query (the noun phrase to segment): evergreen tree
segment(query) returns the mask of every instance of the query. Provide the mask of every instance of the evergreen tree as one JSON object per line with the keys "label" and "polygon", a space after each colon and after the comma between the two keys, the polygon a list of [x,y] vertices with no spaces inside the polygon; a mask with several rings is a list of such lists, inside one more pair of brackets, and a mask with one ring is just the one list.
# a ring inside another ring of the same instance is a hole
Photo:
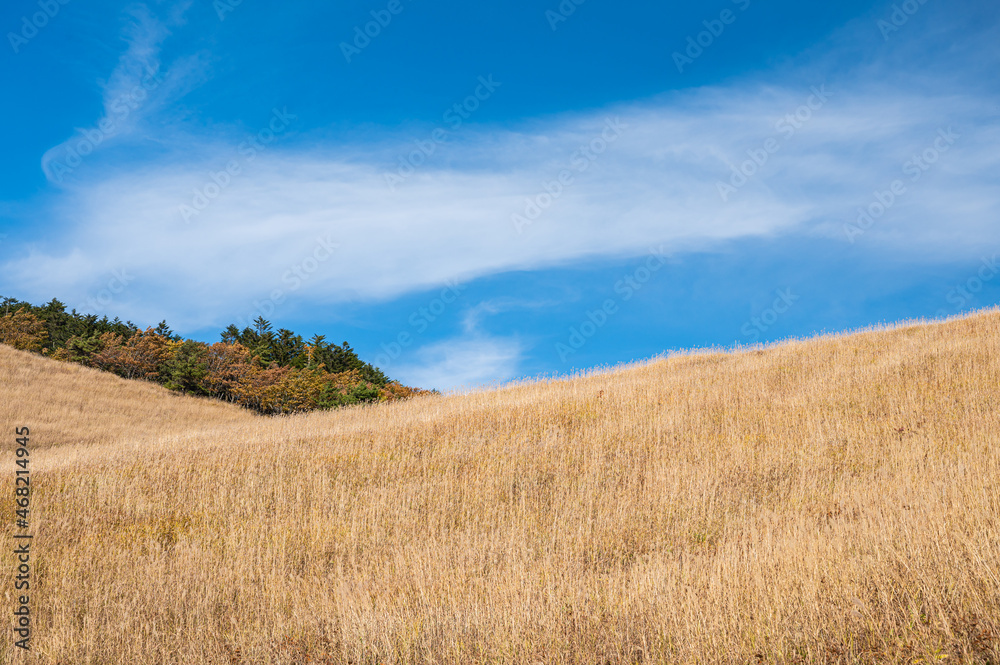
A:
{"label": "evergreen tree", "polygon": [[159,335],[168,339],[174,339],[175,335],[165,320],[162,320],[153,331]]}
{"label": "evergreen tree", "polygon": [[247,346],[259,360],[262,365],[269,366],[273,360],[273,347],[274,335],[271,324],[260,315],[253,322],[254,326],[253,331],[254,339],[252,345]]}
{"label": "evergreen tree", "polygon": [[191,340],[185,340],[176,350],[171,358],[165,365],[162,374],[166,379],[164,385],[170,389],[196,394],[206,394],[202,382],[208,373],[207,358],[208,350],[205,344]]}
{"label": "evergreen tree", "polygon": [[230,324],[223,332],[221,335],[221,340],[228,344],[233,344],[239,342],[241,343],[241,334],[238,328],[234,324]]}
{"label": "evergreen tree", "polygon": [[285,413],[406,397],[421,392],[390,381],[381,370],[361,360],[346,341],[339,345],[327,342],[325,335],[313,335],[307,344],[301,336],[285,328],[274,331],[271,323],[260,315],[243,331],[230,324],[221,334],[222,342],[211,346],[178,336],[165,321],[143,331],[130,321],[67,310],[57,298],[39,307],[10,297],[0,297],[0,341],[26,349],[46,353],[58,360],[70,361],[113,372],[127,378],[155,381],[182,392],[220,397],[263,413]]}

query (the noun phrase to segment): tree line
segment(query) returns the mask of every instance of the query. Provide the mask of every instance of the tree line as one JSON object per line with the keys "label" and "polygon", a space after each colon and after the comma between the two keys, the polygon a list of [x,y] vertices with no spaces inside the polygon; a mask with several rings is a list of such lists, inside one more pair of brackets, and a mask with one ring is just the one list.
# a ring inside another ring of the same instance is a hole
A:
{"label": "tree line", "polygon": [[265,414],[283,414],[404,398],[427,392],[392,381],[379,368],[361,360],[346,341],[341,344],[327,342],[324,335],[314,335],[309,341],[285,328],[274,330],[270,322],[259,316],[244,330],[230,324],[221,334],[221,341],[213,344],[186,339],[174,333],[165,321],[143,330],[131,322],[68,311],[57,298],[40,307],[8,297],[0,298],[0,343],[62,361],[73,362],[117,374],[124,378],[152,381],[179,392],[222,399]]}

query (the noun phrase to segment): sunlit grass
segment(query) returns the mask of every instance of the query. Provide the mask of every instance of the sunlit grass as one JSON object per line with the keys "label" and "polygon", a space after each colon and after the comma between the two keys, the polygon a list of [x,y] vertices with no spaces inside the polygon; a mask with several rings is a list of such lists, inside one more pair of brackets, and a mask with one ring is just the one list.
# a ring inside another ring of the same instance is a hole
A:
{"label": "sunlit grass", "polygon": [[[32,427],[35,647],[27,659],[3,642],[5,662],[65,663],[622,663],[895,662],[1000,663],[1000,313],[988,312],[968,319],[787,344],[762,351],[675,357],[612,373],[519,385],[498,390],[274,419],[0,347],[0,410],[9,440],[2,463],[12,470],[13,427]],[[10,531],[13,491],[3,491],[0,510]],[[14,607],[12,583],[3,585],[3,607]],[[3,548],[2,569],[13,571],[11,548]]]}

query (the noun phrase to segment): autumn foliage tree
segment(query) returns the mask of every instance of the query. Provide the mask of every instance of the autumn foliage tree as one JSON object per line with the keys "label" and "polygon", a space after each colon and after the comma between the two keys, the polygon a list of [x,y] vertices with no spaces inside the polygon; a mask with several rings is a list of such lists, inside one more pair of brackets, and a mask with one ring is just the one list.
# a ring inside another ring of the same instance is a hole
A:
{"label": "autumn foliage tree", "polygon": [[41,352],[45,346],[48,339],[48,333],[44,322],[35,315],[24,308],[19,308],[18,310],[0,317],[0,342],[21,350]]}
{"label": "autumn foliage tree", "polygon": [[0,342],[25,350],[47,353],[54,359],[86,365],[130,379],[154,381],[179,392],[222,399],[265,414],[287,414],[367,402],[401,399],[425,392],[391,381],[377,368],[361,360],[346,341],[339,345],[328,343],[323,335],[316,335],[308,342],[288,329],[273,330],[270,322],[260,317],[243,330],[231,325],[222,332],[222,342],[211,344],[183,339],[173,333],[164,320],[155,328],[140,329],[132,323],[65,311],[65,306],[55,299],[40,308],[8,298],[0,300]]}
{"label": "autumn foliage tree", "polygon": [[99,338],[99,350],[89,358],[88,364],[99,369],[112,372],[128,379],[156,380],[160,378],[161,372],[166,364],[176,353],[177,343],[157,334],[151,328],[127,339],[113,333],[104,333]]}

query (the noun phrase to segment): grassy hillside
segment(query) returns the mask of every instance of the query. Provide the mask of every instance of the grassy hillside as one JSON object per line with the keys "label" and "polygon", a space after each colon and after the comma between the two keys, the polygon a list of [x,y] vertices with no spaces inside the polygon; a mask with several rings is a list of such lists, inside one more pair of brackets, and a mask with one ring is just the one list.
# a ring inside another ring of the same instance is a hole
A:
{"label": "grassy hillside", "polygon": [[[34,651],[26,660],[3,640],[2,662],[65,663],[512,663],[1000,663],[1000,313],[994,311],[957,321],[786,344],[762,351],[675,357],[612,373],[475,393],[272,418],[0,347],[0,416],[7,438],[1,460],[12,489],[14,426],[32,428],[36,570]],[[0,491],[5,542],[10,542],[14,492]],[[10,582],[2,584],[3,608],[15,606]],[[5,546],[0,563],[9,575],[15,559]]]}

